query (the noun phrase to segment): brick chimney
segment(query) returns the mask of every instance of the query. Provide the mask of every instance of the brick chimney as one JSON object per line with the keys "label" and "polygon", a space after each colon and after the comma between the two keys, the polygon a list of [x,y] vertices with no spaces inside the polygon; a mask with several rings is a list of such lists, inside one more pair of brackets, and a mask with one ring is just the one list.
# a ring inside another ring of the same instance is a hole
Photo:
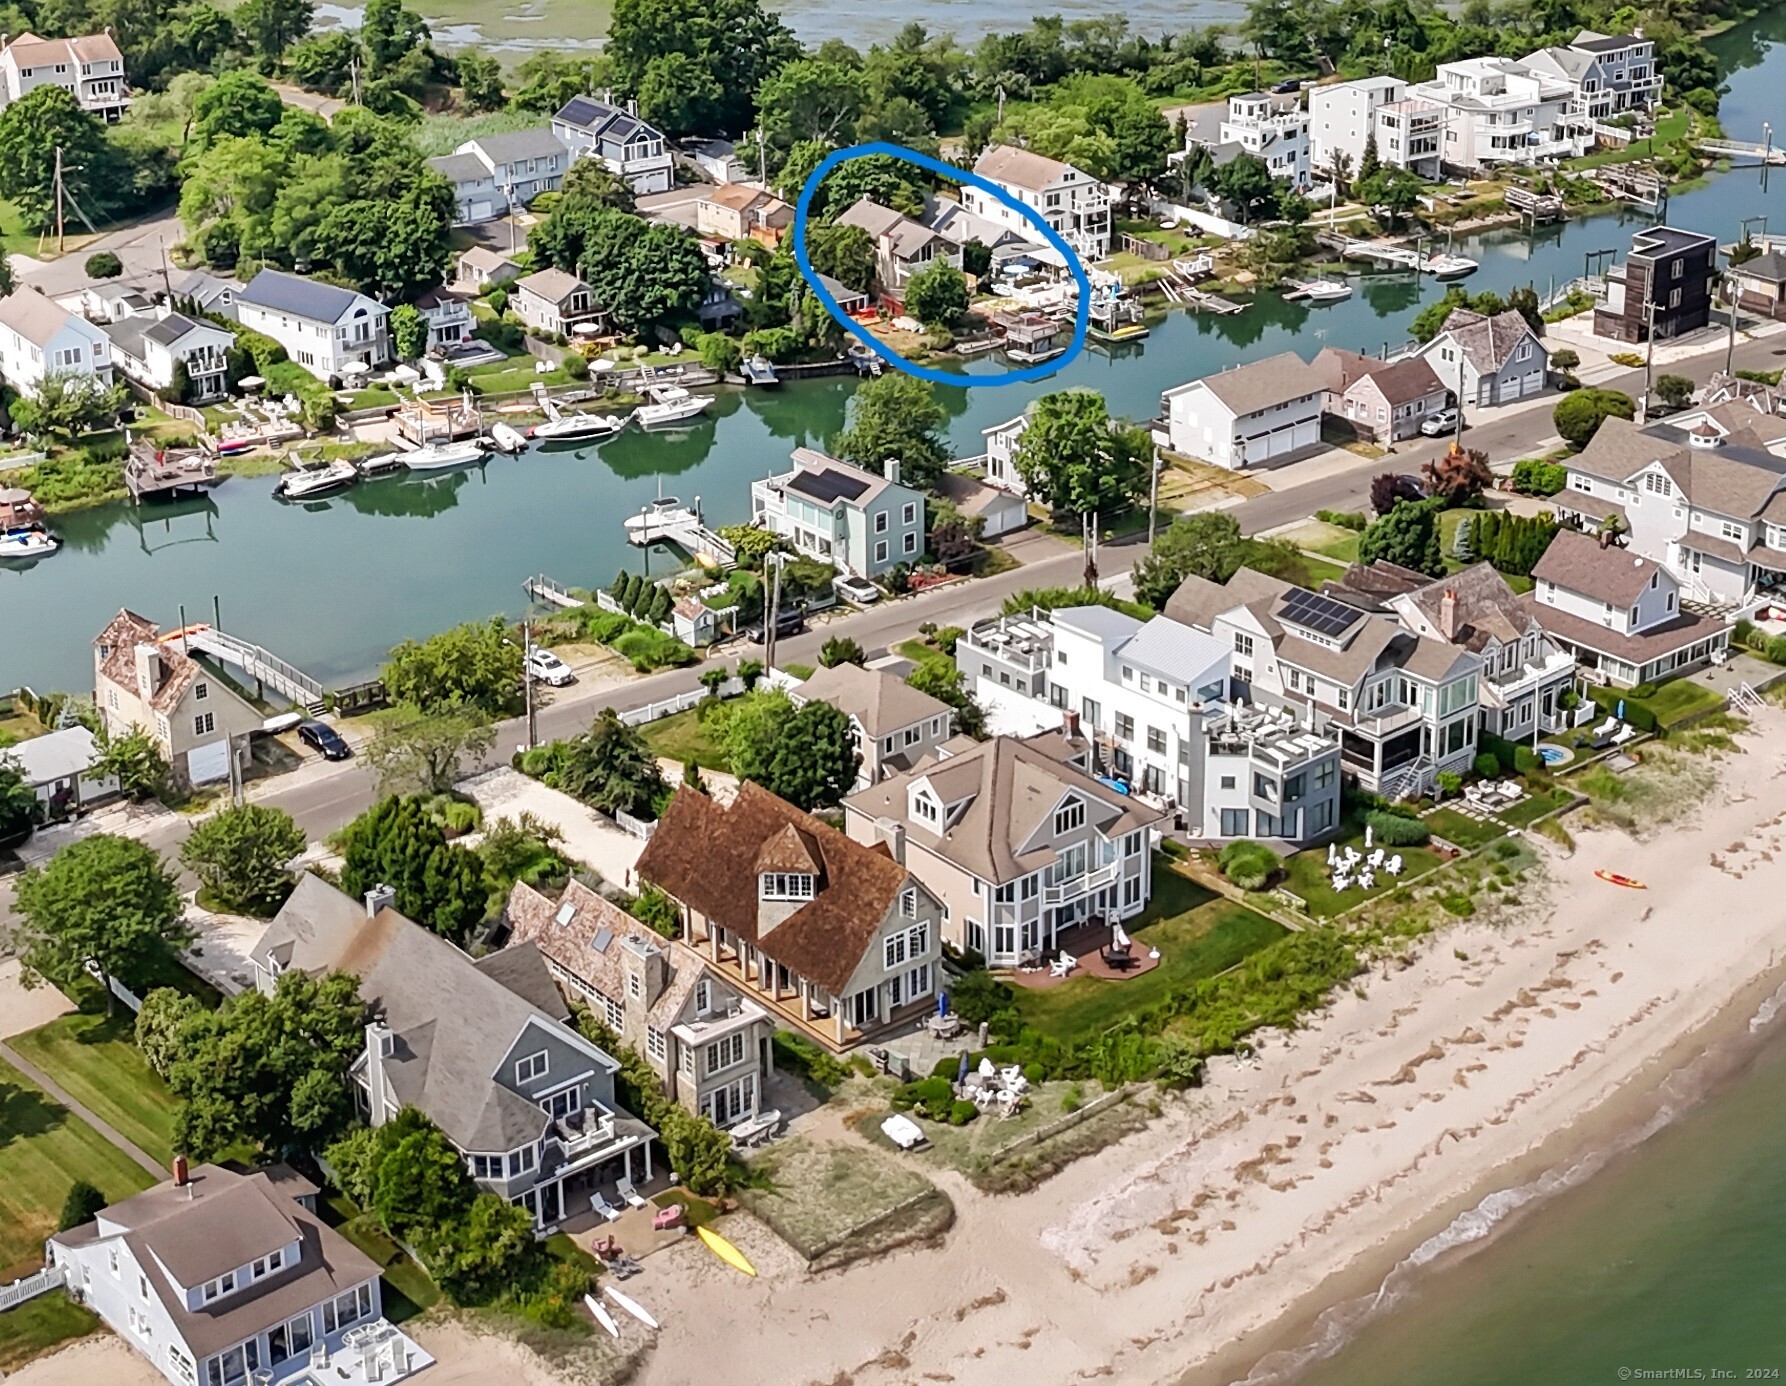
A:
{"label": "brick chimney", "polygon": [[1065,736],[1070,740],[1078,739],[1080,732],[1080,715],[1078,711],[1065,708],[1062,712],[1062,729]]}
{"label": "brick chimney", "polygon": [[183,1154],[176,1154],[172,1161],[172,1170],[173,1182],[176,1187],[183,1187],[189,1182],[190,1174],[188,1158]]}
{"label": "brick chimney", "polygon": [[1455,640],[1457,630],[1457,599],[1454,589],[1447,588],[1442,593],[1438,609],[1438,627],[1443,637],[1448,640]]}
{"label": "brick chimney", "polygon": [[147,701],[153,697],[162,680],[162,660],[159,648],[152,643],[144,642],[135,647],[135,667],[138,695],[142,700]]}

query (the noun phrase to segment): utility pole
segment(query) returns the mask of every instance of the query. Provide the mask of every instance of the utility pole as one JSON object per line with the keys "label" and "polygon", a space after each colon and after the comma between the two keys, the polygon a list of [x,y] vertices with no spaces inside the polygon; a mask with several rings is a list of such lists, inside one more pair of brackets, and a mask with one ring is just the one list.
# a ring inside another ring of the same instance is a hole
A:
{"label": "utility pole", "polygon": [[1150,553],[1155,542],[1158,499],[1159,474],[1162,466],[1156,447],[1152,457],[1148,522],[1148,544]]}
{"label": "utility pole", "polygon": [[164,286],[164,293],[171,304],[171,278],[165,242],[165,237],[158,237]]}
{"label": "utility pole", "polygon": [[1654,320],[1655,310],[1654,287],[1653,282],[1646,286],[1646,344],[1644,392],[1639,404],[1638,421],[1640,425],[1647,423],[1652,388],[1655,329]]}
{"label": "utility pole", "polygon": [[[772,583],[771,600],[767,619],[764,626],[765,642],[765,664],[768,669],[774,669],[775,652],[779,612],[779,600],[782,571],[782,564],[777,560]],[[779,555],[771,554],[769,558],[779,558]]]}
{"label": "utility pole", "polygon": [[63,200],[63,149],[59,144],[54,151],[54,165],[53,182],[56,201],[55,218],[58,254],[64,253],[65,248]]}
{"label": "utility pole", "polygon": [[1458,360],[1457,395],[1457,416],[1454,428],[1454,443],[1461,450],[1461,437],[1464,425],[1465,371],[1465,353],[1454,335],[1453,340],[1457,345]]}
{"label": "utility pole", "polygon": [[1726,277],[1723,284],[1726,296],[1726,306],[1728,310],[1727,342],[1724,369],[1726,375],[1733,375],[1733,358],[1737,321],[1738,296],[1735,284]]}
{"label": "utility pole", "polygon": [[1085,559],[1082,577],[1083,585],[1087,591],[1097,590],[1098,584],[1097,550],[1098,546],[1098,512],[1093,511],[1082,517],[1082,535]]}
{"label": "utility pole", "polygon": [[352,100],[355,105],[361,104],[360,91],[358,73],[357,56],[350,58],[350,74],[352,89]]}
{"label": "utility pole", "polygon": [[525,702],[528,738],[527,747],[531,750],[538,746],[537,709],[533,677],[531,673],[530,662],[533,649],[531,638],[531,619],[530,615],[523,620],[524,678]]}

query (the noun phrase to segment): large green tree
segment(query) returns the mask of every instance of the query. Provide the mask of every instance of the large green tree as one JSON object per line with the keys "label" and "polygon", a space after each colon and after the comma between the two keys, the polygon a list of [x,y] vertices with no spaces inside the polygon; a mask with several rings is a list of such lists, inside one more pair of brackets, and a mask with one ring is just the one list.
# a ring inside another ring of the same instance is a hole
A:
{"label": "large green tree", "polygon": [[0,110],[0,195],[16,203],[27,230],[40,231],[54,228],[57,206],[55,187],[57,154],[60,150],[66,221],[79,225],[80,214],[97,220],[124,201],[124,181],[118,155],[107,139],[104,125],[79,106],[71,92],[55,84],[44,84]]}
{"label": "large green tree", "polygon": [[232,12],[235,25],[259,55],[265,58],[276,59],[291,45],[308,33],[311,27],[314,8],[312,0],[245,0]]}
{"label": "large green tree", "polygon": [[819,58],[803,58],[787,64],[763,83],[757,94],[759,136],[772,148],[785,152],[803,140],[844,146],[853,142],[856,119],[867,97],[867,83],[859,68]]}
{"label": "large green tree", "polygon": [[278,94],[259,74],[249,70],[239,69],[226,73],[193,99],[192,135],[206,145],[221,137],[253,138],[269,135],[282,119],[284,107]]}
{"label": "large green tree", "polygon": [[496,715],[511,711],[521,700],[524,656],[520,641],[511,638],[504,620],[494,617],[487,621],[464,623],[421,641],[405,641],[393,648],[381,675],[389,698],[429,711],[468,706]]}
{"label": "large green tree", "polygon": [[1037,400],[1012,458],[1031,496],[1061,517],[1082,517],[1096,513],[1108,518],[1131,507],[1146,491],[1153,459],[1152,445],[1145,432],[1113,420],[1101,393],[1077,389],[1050,393]]}
{"label": "large green tree", "polygon": [[16,880],[14,942],[31,974],[65,985],[83,975],[89,963],[97,969],[104,991],[108,1016],[114,1010],[111,979],[139,992],[173,960],[175,950],[189,940],[175,879],[152,849],[134,840],[109,834],[97,834],[62,847],[44,867],[27,867]]}
{"label": "large green tree", "polygon": [[287,865],[304,850],[307,838],[290,814],[281,809],[250,803],[227,807],[196,825],[180,848],[181,861],[196,874],[221,907],[266,916],[275,911],[289,893],[293,879]]}
{"label": "large green tree", "polygon": [[872,238],[861,226],[834,224],[808,226],[808,255],[813,268],[854,290],[865,293],[871,288],[875,277],[876,254]]}
{"label": "large green tree", "polygon": [[1233,515],[1218,511],[1207,511],[1178,518],[1159,534],[1151,551],[1134,569],[1134,590],[1136,599],[1158,609],[1187,578],[1193,576],[1224,584],[1245,561],[1249,545]]}
{"label": "large green tree", "polygon": [[421,797],[387,797],[352,821],[340,834],[343,862],[340,878],[342,890],[359,898],[381,885],[392,888],[396,911],[449,939],[461,940],[483,921],[489,902],[482,861],[473,853],[447,841],[444,832],[427,811]]}
{"label": "large green tree", "polygon": [[777,16],[764,10],[759,0],[616,0],[604,54],[612,64],[614,80],[621,90],[634,95],[667,85],[651,72],[680,55],[690,61],[675,68],[708,95],[682,113],[691,122],[686,128],[668,127],[666,133],[673,136],[695,133],[741,133],[753,124],[756,91],[770,75],[801,54],[796,41]]}
{"label": "large green tree", "polygon": [[902,483],[922,489],[930,488],[941,474],[948,455],[941,431],[946,415],[932,384],[901,372],[887,372],[856,389],[849,403],[845,428],[832,441],[832,450],[837,456],[878,474],[890,458],[900,462]]}
{"label": "large green tree", "polygon": [[912,275],[905,287],[905,305],[908,311],[924,325],[931,328],[945,328],[957,320],[966,310],[969,300],[965,276],[961,271],[940,258]]}
{"label": "large green tree", "polygon": [[432,712],[400,703],[361,753],[377,780],[379,791],[386,794],[417,792],[432,794],[449,792],[469,762],[478,762],[493,746],[496,733],[491,717],[477,708],[448,706]]}
{"label": "large green tree", "polygon": [[1627,395],[1619,391],[1597,388],[1587,388],[1573,391],[1565,395],[1553,409],[1553,421],[1558,432],[1573,448],[1580,449],[1586,447],[1605,419],[1612,417],[1628,420],[1635,418],[1635,402]]}
{"label": "large green tree", "polygon": [[651,749],[637,729],[624,723],[611,707],[599,714],[587,731],[565,742],[551,777],[553,784],[606,814],[622,811],[641,818],[654,817],[654,805],[664,796],[667,787]]}
{"label": "large green tree", "polygon": [[1437,518],[1431,503],[1408,501],[1397,505],[1369,525],[1359,539],[1359,561],[1367,565],[1381,560],[1433,576],[1439,576],[1445,571]]}
{"label": "large green tree", "polygon": [[847,716],[831,705],[814,699],[796,708],[781,690],[759,690],[725,708],[722,735],[732,769],[739,777],[752,780],[806,811],[835,805],[853,788],[860,759]]}

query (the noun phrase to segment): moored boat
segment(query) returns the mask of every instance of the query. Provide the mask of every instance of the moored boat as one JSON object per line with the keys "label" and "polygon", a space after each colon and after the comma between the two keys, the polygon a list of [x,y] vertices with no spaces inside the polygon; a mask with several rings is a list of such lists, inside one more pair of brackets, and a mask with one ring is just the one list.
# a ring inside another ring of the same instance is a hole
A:
{"label": "moored boat", "polygon": [[704,412],[712,402],[710,397],[694,395],[682,386],[647,386],[646,393],[652,402],[638,407],[633,416],[646,429],[671,426],[692,418]]}
{"label": "moored boat", "polygon": [[1461,278],[1473,273],[1480,267],[1476,260],[1453,254],[1445,253],[1432,256],[1421,267],[1424,272],[1440,280]]}
{"label": "moored boat", "polygon": [[493,444],[498,451],[511,455],[521,452],[527,443],[522,432],[506,422],[498,421],[491,426],[490,435]]}
{"label": "moored boat", "polygon": [[654,536],[670,528],[698,522],[698,516],[673,496],[660,496],[644,506],[640,513],[629,516],[624,520],[624,527],[629,536],[638,541],[649,535]]}
{"label": "moored boat", "polygon": [[345,460],[337,460],[320,467],[295,469],[281,474],[274,486],[274,496],[288,500],[311,498],[346,488],[359,478],[360,472],[353,463]]}
{"label": "moored boat", "polygon": [[610,436],[619,432],[625,427],[626,420],[620,415],[596,415],[578,411],[558,416],[532,428],[529,433],[535,441],[544,442],[584,441]]}
{"label": "moored boat", "polygon": [[764,356],[759,354],[746,358],[741,364],[741,372],[748,384],[759,386],[775,386],[781,383],[772,363]]}
{"label": "moored boat", "polygon": [[1286,281],[1291,287],[1282,295],[1286,300],[1303,301],[1313,304],[1325,304],[1343,301],[1352,295],[1353,289],[1349,283],[1340,280],[1318,279],[1310,281]]}
{"label": "moored boat", "polygon": [[13,561],[38,559],[53,554],[59,549],[61,540],[40,525],[0,530],[0,561]]}
{"label": "moored boat", "polygon": [[409,471],[423,472],[443,469],[481,461],[485,455],[484,445],[476,439],[466,439],[453,442],[427,444],[405,453],[403,460]]}

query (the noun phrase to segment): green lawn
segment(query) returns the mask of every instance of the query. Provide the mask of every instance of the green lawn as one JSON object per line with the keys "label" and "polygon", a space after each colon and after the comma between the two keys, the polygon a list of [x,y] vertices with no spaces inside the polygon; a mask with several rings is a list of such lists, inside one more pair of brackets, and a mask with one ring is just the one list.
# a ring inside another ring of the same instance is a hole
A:
{"label": "green lawn", "polygon": [[1522,828],[1572,800],[1576,796],[1568,789],[1559,786],[1531,795],[1501,812],[1500,817]]}
{"label": "green lawn", "polygon": [[912,639],[901,642],[894,647],[895,653],[917,665],[932,662],[941,663],[953,667],[954,659],[923,639]]}
{"label": "green lawn", "polygon": [[1615,712],[1621,701],[1630,706],[1640,706],[1653,714],[1660,728],[1665,731],[1693,717],[1707,714],[1724,706],[1725,698],[1690,678],[1681,677],[1659,685],[1654,693],[1642,698],[1633,697],[1627,690],[1605,687],[1591,689],[1590,694],[1598,704],[1610,713]]}
{"label": "green lawn", "polygon": [[73,1182],[85,1180],[115,1202],[151,1185],[153,1177],[89,1126],[52,1100],[11,1065],[0,1060],[0,1282],[7,1282],[40,1266],[43,1240],[55,1230],[64,1200]]}
{"label": "green lawn", "polygon": [[[1387,848],[1385,853],[1399,853],[1403,860],[1403,870],[1397,878],[1378,873],[1373,889],[1366,893],[1355,885],[1342,894],[1332,889],[1327,861],[1327,849],[1325,845],[1291,855],[1284,863],[1283,887],[1302,899],[1313,917],[1326,918],[1380,896],[1395,885],[1424,873],[1441,863],[1438,852],[1426,847]],[[1361,827],[1357,834],[1337,843],[1341,853],[1349,845],[1366,854]]]}
{"label": "green lawn", "polygon": [[701,768],[729,772],[729,758],[724,748],[710,735],[707,725],[699,720],[697,707],[648,724],[642,730],[643,738],[656,755],[684,763],[693,758]]}
{"label": "green lawn", "polygon": [[178,1100],[149,1066],[132,1040],[132,1017],[120,1008],[121,1014],[112,1018],[85,1012],[65,1016],[9,1041],[21,1056],[37,1066],[71,1096],[152,1157],[165,1164],[172,1158],[171,1135]]}
{"label": "green lawn", "polygon": [[1310,557],[1303,555],[1303,563],[1308,574],[1309,586],[1317,591],[1326,580],[1339,581],[1345,576],[1348,565]]}
{"label": "green lawn", "polygon": [[1467,851],[1504,836],[1505,830],[1492,821],[1475,819],[1451,808],[1440,808],[1424,817],[1424,821],[1435,835]]}
{"label": "green lawn", "polygon": [[0,1374],[12,1373],[30,1361],[65,1343],[88,1335],[100,1327],[99,1316],[71,1301],[65,1293],[53,1291],[0,1314]]}
{"label": "green lawn", "polygon": [[371,1214],[360,1212],[354,1203],[338,1191],[325,1193],[321,1200],[322,1218],[358,1249],[379,1264],[385,1285],[383,1307],[385,1319],[399,1325],[432,1307],[442,1299],[442,1293],[425,1270],[387,1236]]}
{"label": "green lawn", "polygon": [[1027,1024],[1065,1043],[1081,1042],[1103,1032],[1132,1012],[1152,1005],[1202,979],[1218,974],[1285,935],[1284,927],[1215,893],[1177,869],[1167,857],[1156,854],[1153,864],[1153,894],[1144,916],[1125,928],[1142,948],[1158,948],[1162,956],[1158,967],[1137,977],[1120,981],[1081,976],[1042,990],[1015,988],[1018,1008]]}
{"label": "green lawn", "polygon": [[1344,564],[1357,562],[1360,536],[1359,532],[1319,520],[1311,520],[1280,536],[1301,550],[1320,554]]}

